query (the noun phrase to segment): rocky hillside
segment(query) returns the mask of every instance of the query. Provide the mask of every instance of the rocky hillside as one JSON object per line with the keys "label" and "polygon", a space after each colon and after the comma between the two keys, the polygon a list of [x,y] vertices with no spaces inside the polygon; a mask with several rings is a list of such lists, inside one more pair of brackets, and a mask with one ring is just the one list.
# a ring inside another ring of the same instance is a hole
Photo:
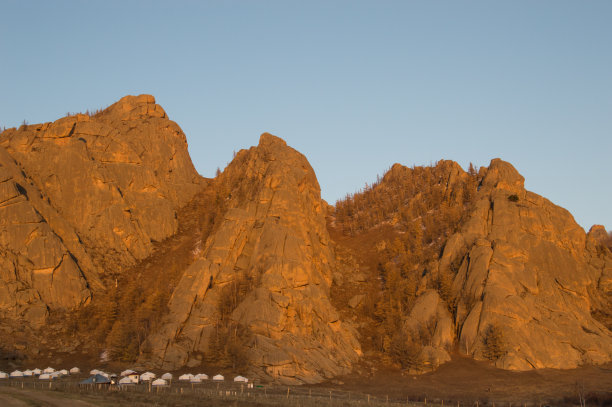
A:
{"label": "rocky hillside", "polygon": [[[233,366],[247,362],[256,373],[282,379],[286,383],[315,382],[349,372],[360,354],[360,346],[351,327],[339,319],[339,315],[330,302],[329,295],[334,258],[325,224],[325,212],[314,172],[305,158],[280,139],[268,134],[263,134],[257,147],[240,151],[229,166],[217,179],[226,211],[215,232],[209,237],[196,261],[186,270],[169,302],[169,311],[161,329],[149,339],[152,360],[160,367],[175,368],[188,364],[199,365],[201,355],[214,354],[217,358],[227,350]],[[214,356],[210,363],[218,363]]]}
{"label": "rocky hillside", "polygon": [[[435,167],[411,169],[396,165],[375,185],[339,203],[332,213],[330,229],[344,262],[335,291],[339,307],[350,310],[347,316],[360,320],[362,338],[372,337],[368,348],[409,369],[421,370],[448,360],[453,349],[476,358],[493,360],[498,367],[516,370],[539,368],[572,368],[583,364],[602,363],[612,360],[612,339],[610,320],[612,305],[612,256],[605,244],[607,235],[602,227],[596,226],[587,235],[567,211],[524,189],[523,177],[508,163],[495,158],[488,167],[464,173],[455,163],[441,162]],[[365,277],[351,280],[350,271],[359,268]],[[369,291],[368,299],[348,294]]]}
{"label": "rocky hillside", "polygon": [[[238,152],[227,168],[213,179],[202,179],[193,168],[183,132],[148,95],[126,97],[98,114],[69,116],[55,122],[10,129],[0,134],[0,330],[21,342],[18,349],[28,357],[36,357],[38,350],[97,356],[105,350],[114,361],[166,369],[195,367],[231,370],[285,383],[311,383],[385,364],[417,373],[446,362],[454,351],[488,360],[505,369],[566,368],[612,360],[612,258],[608,233],[599,226],[585,234],[568,212],[524,188],[522,177],[510,164],[494,159],[488,168],[464,170],[451,160],[429,167],[393,166],[378,182],[330,207],[321,198],[316,176],[305,157],[277,137],[263,133],[257,146]],[[46,330],[45,339],[25,333]]]}
{"label": "rocky hillside", "polygon": [[165,239],[177,231],[176,211],[187,203],[199,188],[200,179],[189,158],[185,136],[177,124],[169,120],[152,96],[143,95],[138,97],[128,96],[96,115],[77,114],[49,123],[22,126],[4,131],[0,136],[0,308],[3,317],[36,325],[43,324],[49,310],[75,308],[87,303],[95,291],[104,289],[101,280],[114,276],[124,268],[153,254],[153,242]]}

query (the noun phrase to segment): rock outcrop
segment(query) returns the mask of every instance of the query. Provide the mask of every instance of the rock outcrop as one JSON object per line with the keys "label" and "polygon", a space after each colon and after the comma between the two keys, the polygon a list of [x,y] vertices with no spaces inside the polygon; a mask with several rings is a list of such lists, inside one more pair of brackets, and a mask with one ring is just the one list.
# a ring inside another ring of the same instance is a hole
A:
{"label": "rock outcrop", "polygon": [[163,240],[177,231],[176,210],[185,204],[199,188],[200,179],[189,158],[185,136],[177,124],[169,120],[151,95],[125,97],[96,115],[77,114],[49,123],[22,126],[18,129],[8,129],[0,135],[0,223],[1,280],[0,312],[40,323],[49,308],[71,309],[87,302],[93,289],[101,287],[99,277],[105,273],[118,271],[152,254],[152,242]]}
{"label": "rock outcrop", "polygon": [[[193,355],[212,352],[211,343],[223,318],[220,309],[229,294],[238,297],[228,311],[231,322],[247,329],[252,337],[244,346],[247,351],[253,374],[275,378],[285,383],[312,383],[348,372],[360,354],[360,347],[353,330],[340,320],[329,299],[329,293],[334,255],[330,249],[319,187],[314,172],[305,158],[282,140],[268,134],[263,134],[257,147],[240,151],[217,180],[225,195],[227,211],[222,222],[208,239],[200,259],[185,272],[169,303],[169,313],[161,330],[148,341],[157,367],[175,368],[188,364],[198,364]],[[248,281],[246,292],[236,289]]]}
{"label": "rock outcrop", "polygon": [[[453,347],[478,359],[488,359],[505,369],[566,368],[612,361],[612,260],[610,237],[602,226],[594,226],[587,235],[567,211],[524,188],[524,178],[509,164],[495,158],[487,169],[463,171],[457,163],[442,160],[434,167],[407,168],[397,164],[377,184],[332,208],[321,199],[317,179],[306,158],[277,137],[263,133],[258,146],[240,151],[226,169],[214,179],[203,181],[191,163],[184,134],[150,95],[127,96],[98,114],[69,116],[56,121],[6,130],[0,134],[0,327],[5,332],[45,327],[50,312],[81,309],[80,320],[102,309],[89,321],[101,328],[94,335],[113,339],[102,345],[122,350],[128,337],[130,363],[139,355],[143,364],[170,370],[188,366],[243,366],[252,376],[288,383],[314,383],[350,372],[365,350],[375,360],[390,361],[416,373],[448,361]],[[131,299],[134,313],[118,319],[113,307],[121,297]],[[138,315],[139,331],[131,329],[132,315]]]}
{"label": "rock outcrop", "polygon": [[[602,363],[612,360],[612,332],[592,317],[592,312],[607,304],[610,293],[612,257],[607,251],[597,251],[596,231],[587,236],[566,210],[531,192],[524,190],[523,177],[508,163],[496,159],[491,162],[482,181],[473,212],[460,231],[449,239],[440,261],[440,270],[456,273],[453,284],[453,293],[457,301],[456,324],[461,350],[482,359],[487,355],[487,346],[498,346],[497,365],[506,369],[521,370],[536,368],[573,368],[583,364]],[[487,336],[494,327],[502,332],[493,345]]]}

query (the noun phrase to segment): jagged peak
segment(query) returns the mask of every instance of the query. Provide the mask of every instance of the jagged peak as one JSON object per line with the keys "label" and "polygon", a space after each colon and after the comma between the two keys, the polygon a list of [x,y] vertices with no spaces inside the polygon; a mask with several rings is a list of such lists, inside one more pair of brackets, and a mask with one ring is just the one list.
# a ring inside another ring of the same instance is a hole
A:
{"label": "jagged peak", "polygon": [[274,146],[283,147],[287,147],[287,143],[282,138],[278,137],[266,132],[263,132],[260,137],[258,146],[261,147],[276,147]]}
{"label": "jagged peak", "polygon": [[130,95],[124,96],[118,101],[102,111],[101,115],[109,115],[118,116],[119,119],[124,120],[129,120],[140,119],[150,117],[167,118],[165,111],[161,106],[157,104],[154,96],[147,94],[142,94],[136,96]]}
{"label": "jagged peak", "polygon": [[514,192],[518,192],[524,189],[524,178],[516,169],[513,165],[499,158],[492,159],[484,177],[483,182],[483,187],[507,189]]}
{"label": "jagged peak", "polygon": [[608,239],[609,235],[607,231],[603,225],[596,224],[591,227],[587,235],[595,240],[599,242],[604,242]]}

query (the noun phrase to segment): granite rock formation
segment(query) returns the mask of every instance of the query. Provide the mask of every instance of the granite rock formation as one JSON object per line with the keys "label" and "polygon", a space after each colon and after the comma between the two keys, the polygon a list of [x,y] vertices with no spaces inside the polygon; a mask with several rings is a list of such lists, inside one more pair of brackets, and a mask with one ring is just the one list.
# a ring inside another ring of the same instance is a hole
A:
{"label": "granite rock formation", "polygon": [[598,251],[596,236],[597,229],[589,235],[576,223],[570,213],[538,195],[524,189],[524,179],[510,164],[497,159],[492,161],[484,176],[473,212],[460,231],[449,239],[440,260],[440,270],[457,268],[453,284],[453,293],[457,301],[455,321],[461,350],[480,358],[484,358],[488,332],[494,325],[503,331],[500,356],[495,363],[500,367],[515,370],[538,368],[573,368],[583,364],[603,363],[612,360],[612,334],[605,326],[592,317],[592,312],[609,307],[610,287],[612,280],[612,258],[608,250]]}
{"label": "granite rock formation", "polygon": [[[449,360],[452,348],[507,369],[566,368],[612,361],[612,258],[609,234],[599,225],[586,234],[567,211],[524,188],[524,179],[510,164],[495,158],[487,169],[465,173],[457,163],[444,161],[429,169],[411,169],[395,164],[381,181],[389,195],[406,181],[414,191],[386,212],[363,204],[358,215],[372,222],[353,222],[364,235],[350,244],[330,238],[338,233],[325,217],[335,210],[322,200],[316,176],[306,158],[277,137],[263,133],[258,146],[238,152],[227,168],[214,179],[204,180],[197,174],[188,155],[185,135],[150,95],[127,96],[98,114],[75,114],[50,123],[23,126],[0,133],[0,324],[44,328],[52,311],[83,310],[100,298],[107,298],[104,307],[117,301],[108,286],[117,287],[117,275],[139,289],[152,275],[160,277],[166,269],[153,260],[173,251],[168,238],[180,236],[177,214],[181,208],[199,208],[185,213],[202,215],[202,221],[182,222],[181,254],[190,253],[192,240],[198,243],[180,266],[174,264],[172,284],[164,282],[164,304],[154,304],[160,316],[134,347],[142,364],[167,369],[205,365],[222,353],[220,344],[232,342],[232,363],[244,363],[249,374],[286,383],[314,383],[352,372],[365,349],[363,310],[378,311],[369,294],[403,278],[412,280],[404,287],[411,297],[399,306],[397,330],[402,334],[377,341],[380,350],[397,349],[415,360],[434,366]],[[111,311],[104,318],[116,346],[123,346]],[[435,217],[412,222],[439,210],[446,226],[436,225]],[[422,239],[424,225],[439,234]],[[398,337],[411,341],[412,349],[396,342]],[[393,253],[394,239],[405,246]],[[395,239],[410,234],[419,235],[419,239]],[[397,298],[389,297],[386,306],[392,309]],[[137,268],[139,278],[125,278]],[[385,264],[377,263],[380,253],[385,253]],[[412,217],[412,209],[419,207],[419,216]],[[149,283],[150,291],[160,287]]]}
{"label": "granite rock formation", "polygon": [[360,354],[360,346],[351,327],[339,320],[339,315],[329,302],[329,291],[334,255],[330,249],[319,187],[314,172],[305,158],[280,139],[268,134],[263,134],[257,147],[241,151],[217,180],[225,195],[227,210],[221,224],[205,243],[201,256],[184,274],[169,303],[169,311],[162,329],[149,340],[155,363],[159,367],[174,368],[199,362],[190,360],[193,354],[211,352],[210,343],[220,322],[219,305],[231,291],[226,290],[244,281],[250,281],[247,291],[239,294],[228,316],[232,322],[246,328],[252,335],[252,339],[242,345],[248,349],[248,357],[255,374],[276,378],[285,383],[312,383],[341,374],[348,373]]}
{"label": "granite rock formation", "polygon": [[49,123],[22,126],[18,129],[8,129],[0,135],[0,206],[2,231],[0,237],[2,289],[0,310],[15,317],[23,316],[27,321],[41,323],[47,311],[52,308],[71,309],[89,301],[92,289],[101,288],[100,279],[103,275],[115,273],[152,253],[152,242],[165,239],[177,231],[176,210],[185,204],[199,188],[200,179],[189,158],[185,136],[177,124],[169,120],[151,95],[127,96],[96,115],[77,114]]}

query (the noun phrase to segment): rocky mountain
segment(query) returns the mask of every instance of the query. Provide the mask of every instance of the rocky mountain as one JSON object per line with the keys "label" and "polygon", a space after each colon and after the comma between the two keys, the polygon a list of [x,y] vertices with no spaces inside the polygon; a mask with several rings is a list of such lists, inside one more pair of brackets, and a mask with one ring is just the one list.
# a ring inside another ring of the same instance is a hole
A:
{"label": "rocky mountain", "polygon": [[[263,133],[257,146],[238,152],[226,169],[211,180],[198,176],[188,155],[185,136],[150,95],[128,96],[97,114],[68,116],[55,122],[10,129],[0,134],[0,325],[5,332],[53,327],[70,353],[81,350],[94,356],[106,349],[118,361],[166,369],[212,365],[286,383],[314,383],[382,363],[417,372],[445,363],[454,351],[490,361],[504,369],[566,368],[612,361],[612,258],[607,231],[595,226],[587,235],[566,210],[523,188],[523,177],[508,163],[496,159],[486,168],[465,170],[450,160],[429,168],[395,165],[376,183],[330,207],[321,198],[316,175],[305,157],[275,136]],[[42,346],[33,335],[26,340],[37,348]]]}
{"label": "rocky mountain", "polygon": [[96,115],[78,114],[47,123],[5,130],[0,137],[0,282],[0,311],[5,318],[22,319],[35,326],[43,323],[49,309],[69,309],[85,304],[95,291],[104,288],[101,280],[152,254],[154,241],[160,241],[174,234],[177,229],[176,211],[187,203],[199,188],[200,179],[189,158],[185,136],[176,123],[170,121],[151,95],[127,96]]}

